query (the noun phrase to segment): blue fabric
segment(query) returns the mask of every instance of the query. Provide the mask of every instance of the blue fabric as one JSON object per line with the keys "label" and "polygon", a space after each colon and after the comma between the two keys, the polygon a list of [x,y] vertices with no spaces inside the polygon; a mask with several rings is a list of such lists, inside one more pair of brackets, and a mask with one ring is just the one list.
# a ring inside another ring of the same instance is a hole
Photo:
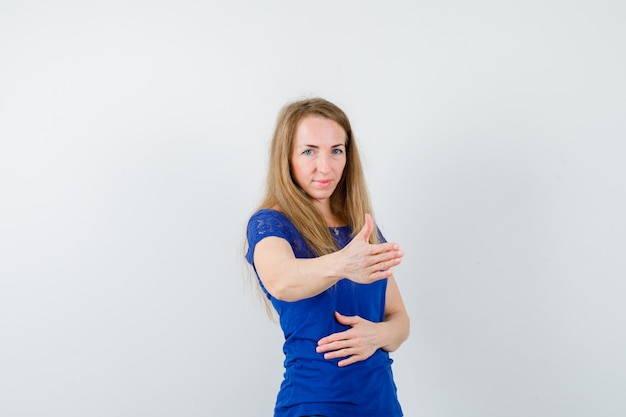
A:
{"label": "blue fabric", "polygon": [[[338,360],[325,360],[322,355],[316,352],[317,341],[322,337],[349,329],[335,321],[334,310],[346,316],[358,315],[373,322],[383,321],[387,280],[381,280],[367,285],[355,283],[347,279],[340,280],[337,284],[316,296],[295,302],[288,302],[277,300],[269,294],[259,279],[259,283],[278,313],[285,340],[283,347],[285,372],[275,407],[275,417],[296,417],[306,415],[322,414],[334,417],[352,417],[356,415],[370,417],[397,417],[402,416],[391,369],[392,361],[387,352],[380,349],[368,359],[345,367],[337,367]],[[295,227],[281,212],[263,208],[252,216],[248,224],[247,235],[249,247],[246,256],[247,261],[253,266],[255,245],[266,236],[277,236],[289,242],[297,258],[312,258],[314,254]],[[340,248],[344,247],[352,238],[352,233],[348,226],[330,229]]]}

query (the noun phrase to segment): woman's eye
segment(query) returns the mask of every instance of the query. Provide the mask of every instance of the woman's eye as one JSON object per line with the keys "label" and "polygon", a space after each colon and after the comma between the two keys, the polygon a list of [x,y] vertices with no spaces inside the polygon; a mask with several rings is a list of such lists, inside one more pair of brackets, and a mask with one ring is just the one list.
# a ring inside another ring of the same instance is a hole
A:
{"label": "woman's eye", "polygon": [[343,153],[343,150],[338,148],[334,149],[333,149],[332,153],[335,155],[339,155]]}
{"label": "woman's eye", "polygon": [[307,149],[303,151],[302,154],[305,155],[309,155],[313,154],[313,150],[311,149]]}

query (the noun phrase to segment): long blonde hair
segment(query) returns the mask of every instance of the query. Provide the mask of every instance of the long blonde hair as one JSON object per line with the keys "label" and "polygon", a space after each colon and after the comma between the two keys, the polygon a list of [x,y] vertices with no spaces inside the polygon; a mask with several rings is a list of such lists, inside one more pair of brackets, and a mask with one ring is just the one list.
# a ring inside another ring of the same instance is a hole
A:
{"label": "long blonde hair", "polygon": [[[283,107],[278,116],[270,148],[269,165],[265,194],[259,208],[275,208],[285,214],[295,226],[309,246],[319,256],[339,250],[321,213],[315,206],[312,199],[294,181],[291,173],[290,160],[296,129],[299,121],[306,116],[320,116],[338,123],[346,133],[346,163],[342,177],[330,199],[332,213],[347,224],[356,235],[365,224],[365,213],[373,214],[357,147],[348,117],[338,106],[322,98],[312,98],[289,103]],[[371,233],[370,243],[379,243],[378,233]]]}

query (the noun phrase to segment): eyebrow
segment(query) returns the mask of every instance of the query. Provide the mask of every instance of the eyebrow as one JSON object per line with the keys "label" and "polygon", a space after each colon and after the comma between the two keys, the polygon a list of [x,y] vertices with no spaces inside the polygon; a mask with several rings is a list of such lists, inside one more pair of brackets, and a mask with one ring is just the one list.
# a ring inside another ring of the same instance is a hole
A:
{"label": "eyebrow", "polygon": [[[300,147],[308,147],[318,149],[319,147],[320,146],[308,144],[301,144]],[[335,148],[343,146],[344,146],[345,148],[346,144],[338,144],[331,146],[331,148]]]}

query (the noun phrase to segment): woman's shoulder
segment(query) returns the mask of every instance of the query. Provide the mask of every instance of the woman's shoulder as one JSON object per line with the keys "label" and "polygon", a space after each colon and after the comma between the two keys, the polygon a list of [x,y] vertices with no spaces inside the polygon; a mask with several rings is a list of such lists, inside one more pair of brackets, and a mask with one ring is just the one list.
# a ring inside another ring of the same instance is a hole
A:
{"label": "woman's shoulder", "polygon": [[248,254],[248,258],[252,259],[254,247],[261,240],[268,237],[276,237],[284,239],[290,244],[296,257],[307,258],[315,256],[306,243],[302,235],[295,226],[283,212],[273,208],[262,208],[254,212],[250,218],[247,229],[247,238],[249,247]]}
{"label": "woman's shoulder", "polygon": [[276,221],[285,222],[291,224],[289,220],[286,215],[279,210],[275,208],[261,208],[254,212],[251,216],[249,222],[263,220],[272,220]]}
{"label": "woman's shoulder", "polygon": [[298,231],[293,224],[284,213],[274,208],[261,208],[252,214],[248,222],[248,233],[257,234],[277,233],[281,234],[292,235]]}

